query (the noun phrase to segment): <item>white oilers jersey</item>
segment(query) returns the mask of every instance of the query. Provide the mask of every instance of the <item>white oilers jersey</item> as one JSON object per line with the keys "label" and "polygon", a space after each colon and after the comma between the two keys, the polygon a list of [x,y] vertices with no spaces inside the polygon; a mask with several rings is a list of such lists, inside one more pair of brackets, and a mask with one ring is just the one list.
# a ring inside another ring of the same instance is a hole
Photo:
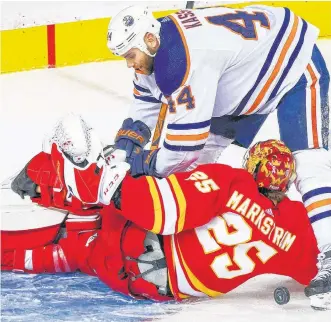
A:
{"label": "white oilers jersey", "polygon": [[165,176],[175,171],[184,170],[198,158],[209,136],[211,119],[227,115],[237,116],[255,114],[268,114],[276,108],[280,100],[296,83],[304,72],[311,58],[312,50],[318,36],[319,30],[286,8],[278,8],[263,6],[252,6],[239,10],[224,8],[217,8],[190,10],[182,10],[161,20],[160,46],[154,60],[154,72],[151,76],[137,75],[135,89],[140,96],[135,95],[136,101],[132,110],[136,108],[137,117],[154,128],[156,121],[156,111],[166,98],[169,108],[165,138],[157,157],[156,169],[159,175]]}
{"label": "white oilers jersey", "polygon": [[162,93],[156,84],[154,74],[149,76],[142,74],[135,73],[133,84],[133,91],[134,101],[130,108],[129,115],[131,117],[135,120],[141,120],[151,128],[154,128],[157,121],[160,108],[162,103],[167,104],[167,100]]}

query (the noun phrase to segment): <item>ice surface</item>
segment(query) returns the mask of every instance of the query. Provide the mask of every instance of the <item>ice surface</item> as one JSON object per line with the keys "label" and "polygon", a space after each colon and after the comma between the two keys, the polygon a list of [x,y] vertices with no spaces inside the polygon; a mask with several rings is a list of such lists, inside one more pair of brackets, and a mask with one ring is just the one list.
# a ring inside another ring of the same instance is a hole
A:
{"label": "ice surface", "polygon": [[[220,298],[212,300],[197,300],[180,303],[154,303],[147,301],[139,301],[114,293],[95,278],[77,274],[64,276],[40,275],[23,275],[4,272],[1,276],[1,321],[149,321],[160,317],[165,321],[252,321],[256,322],[291,321],[331,321],[331,312],[314,312],[309,306],[309,300],[303,296],[303,287],[287,278],[275,276],[262,276],[251,280],[233,292]],[[40,151],[44,134],[50,131],[58,118],[69,111],[78,112],[97,130],[104,141],[111,143],[123,119],[127,116],[128,108],[132,95],[132,72],[127,69],[123,61],[111,62],[93,63],[72,67],[8,74],[0,76],[1,86],[0,150],[1,154],[0,181],[4,180],[22,168],[33,155]],[[268,118],[255,140],[279,136],[275,113]],[[244,150],[232,145],[219,160],[240,168]],[[291,293],[291,302],[284,306],[278,306],[273,299],[273,290],[279,286],[287,286]],[[2,190],[1,204],[26,204],[7,190]],[[324,54],[329,66],[331,66],[331,40],[320,40],[319,46]],[[293,188],[290,193],[291,198],[300,200],[298,193]]]}

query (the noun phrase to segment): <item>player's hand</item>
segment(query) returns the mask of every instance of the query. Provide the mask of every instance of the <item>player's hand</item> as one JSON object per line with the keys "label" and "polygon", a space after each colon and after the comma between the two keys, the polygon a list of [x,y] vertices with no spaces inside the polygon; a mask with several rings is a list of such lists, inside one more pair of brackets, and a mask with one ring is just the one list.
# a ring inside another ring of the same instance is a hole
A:
{"label": "player's hand", "polygon": [[131,118],[127,118],[123,123],[121,128],[118,132],[115,139],[115,147],[122,150],[126,150],[126,161],[130,163],[132,162],[136,155],[138,155],[143,152],[143,149],[150,139],[151,135],[151,131],[147,125],[141,121],[135,121]]}
{"label": "player's hand", "polygon": [[130,172],[133,177],[137,177],[142,175],[155,176],[157,177],[155,165],[156,165],[157,153],[159,149],[155,149],[157,150],[145,150],[143,151],[129,162],[131,166],[131,168]]}
{"label": "player's hand", "polygon": [[40,196],[40,195],[37,191],[37,184],[31,180],[27,174],[27,173],[28,163],[16,177],[11,184],[11,189],[16,193],[17,193],[23,200],[25,196],[29,196],[33,198]]}

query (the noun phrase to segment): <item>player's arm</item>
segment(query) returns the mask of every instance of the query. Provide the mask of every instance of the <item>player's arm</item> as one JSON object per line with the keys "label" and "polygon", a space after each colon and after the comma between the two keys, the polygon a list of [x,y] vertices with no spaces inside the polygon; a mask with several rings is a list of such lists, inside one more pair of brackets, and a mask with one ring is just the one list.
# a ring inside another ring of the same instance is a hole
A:
{"label": "player's arm", "polygon": [[231,183],[238,174],[238,170],[225,165],[214,164],[200,166],[194,171],[175,174],[163,179],[157,179],[149,176],[145,176],[135,179],[128,175],[124,180],[121,188],[120,205],[123,216],[137,224],[139,226],[158,234],[171,234],[194,228],[207,223],[212,218],[220,213],[220,209],[224,202],[227,198]]}
{"label": "player's arm", "polygon": [[134,121],[139,120],[143,122],[152,130],[155,128],[157,121],[160,108],[162,103],[167,103],[166,99],[156,84],[155,79],[153,74],[149,76],[139,74],[135,74],[133,82],[133,97],[134,99],[130,107],[129,111],[129,115]]}
{"label": "player's arm", "polygon": [[[173,70],[174,75],[165,73],[156,78],[157,83],[168,102],[167,128],[165,130],[165,140],[159,150],[146,151],[138,157],[132,165],[131,172],[134,176],[143,174],[161,177],[165,177],[173,173],[180,171],[185,171],[199,156],[208,138],[217,90],[218,83],[221,76],[227,66],[232,52],[224,52],[221,60],[218,54],[211,52],[206,55],[193,50],[190,54],[190,58],[183,58],[184,64],[174,62],[179,64],[178,68]],[[155,69],[159,68],[157,62]]]}

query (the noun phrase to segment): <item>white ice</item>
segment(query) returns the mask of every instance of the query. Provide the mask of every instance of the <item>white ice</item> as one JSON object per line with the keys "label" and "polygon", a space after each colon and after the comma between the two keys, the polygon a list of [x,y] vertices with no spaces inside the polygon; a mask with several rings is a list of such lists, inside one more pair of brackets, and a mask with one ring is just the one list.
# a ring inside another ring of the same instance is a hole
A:
{"label": "white ice", "polygon": [[[52,127],[58,118],[70,111],[79,113],[97,130],[104,141],[111,143],[122,121],[127,115],[130,102],[132,98],[132,73],[126,66],[124,61],[93,63],[71,67],[7,74],[0,76],[1,86],[0,146],[1,155],[0,182],[22,168],[31,157],[41,150],[42,138]],[[250,281],[224,297],[212,300],[204,300],[178,304],[160,304],[141,307],[141,310],[155,311],[155,316],[163,317],[165,321],[252,321],[256,322],[291,321],[331,321],[331,312],[315,312],[309,306],[309,300],[303,296],[303,287],[287,278],[275,276],[263,276]],[[1,295],[2,310],[15,305],[15,301],[28,305],[37,305],[35,296],[28,290],[19,290],[20,283],[29,283],[31,277],[25,275],[17,277],[12,274],[4,274],[2,282],[8,282],[8,278],[16,287],[16,291],[7,296],[4,290]],[[220,161],[240,168],[244,150],[231,145],[224,153]],[[254,141],[278,136],[278,129],[275,115],[271,115]],[[292,297],[290,304],[280,307],[273,301],[273,289],[279,286],[288,286]],[[320,40],[319,45],[331,71],[331,40]],[[78,310],[68,310],[65,320],[70,321],[82,320],[82,316],[90,314],[82,307]],[[107,310],[100,304],[100,312],[96,309],[92,318],[87,320],[101,321],[112,320],[107,318]],[[125,312],[119,309],[117,316],[137,316],[137,305],[133,300],[132,310],[127,307]],[[23,320],[48,321],[52,320],[42,316],[33,315]],[[52,280],[47,279],[47,286],[50,292],[56,290],[56,284],[52,285]],[[298,194],[293,188],[289,195],[294,199],[301,200]],[[6,321],[21,320],[6,312]],[[83,294],[73,288],[70,292],[70,296],[79,296]],[[82,306],[90,293],[86,292],[82,296]],[[11,202],[20,202],[18,197],[11,195]],[[48,299],[50,306],[56,295]],[[1,204],[9,203],[2,196]],[[90,278],[86,276],[86,282],[90,283]],[[84,279],[80,279],[80,283],[84,283]],[[19,298],[14,295],[19,292]]]}

